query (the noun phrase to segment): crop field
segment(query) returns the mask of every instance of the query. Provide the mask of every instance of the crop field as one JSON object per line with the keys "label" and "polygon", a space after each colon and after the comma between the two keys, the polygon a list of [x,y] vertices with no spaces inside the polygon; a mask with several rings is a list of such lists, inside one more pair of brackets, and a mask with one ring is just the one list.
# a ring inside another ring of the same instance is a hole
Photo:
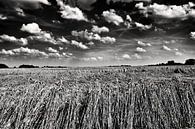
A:
{"label": "crop field", "polygon": [[0,129],[195,129],[195,66],[140,66],[138,67],[110,67],[88,68],[47,69],[42,68],[32,69],[0,69]]}

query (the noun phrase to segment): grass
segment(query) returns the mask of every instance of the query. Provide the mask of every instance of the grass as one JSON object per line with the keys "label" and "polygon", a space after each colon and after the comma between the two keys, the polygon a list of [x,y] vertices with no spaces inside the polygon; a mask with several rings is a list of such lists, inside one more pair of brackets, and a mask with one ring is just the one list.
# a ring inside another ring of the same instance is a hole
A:
{"label": "grass", "polygon": [[195,128],[195,66],[186,66],[168,67],[165,66],[161,67],[121,67],[109,68],[105,67],[101,68],[82,68],[54,69],[16,69],[0,70],[0,128],[3,129],[189,129]]}

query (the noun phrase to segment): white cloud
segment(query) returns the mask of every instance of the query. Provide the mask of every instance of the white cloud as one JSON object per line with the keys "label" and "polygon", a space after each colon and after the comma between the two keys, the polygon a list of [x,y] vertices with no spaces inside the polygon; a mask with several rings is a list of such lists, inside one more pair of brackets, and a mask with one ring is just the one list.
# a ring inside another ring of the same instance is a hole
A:
{"label": "white cloud", "polygon": [[176,53],[175,51],[175,55],[178,56],[182,56],[183,54],[182,53],[177,51]]}
{"label": "white cloud", "polygon": [[72,40],[71,42],[71,46],[72,45],[78,46],[76,47],[86,50],[84,49],[89,49],[88,46],[84,45],[82,42],[77,42],[79,41]]}
{"label": "white cloud", "polygon": [[101,40],[101,37],[97,34],[91,33],[93,32],[89,32],[86,30],[84,31],[78,31],[80,32],[76,31],[72,31],[71,34],[74,36],[86,39],[90,41],[93,40]]}
{"label": "white cloud", "polygon": [[193,38],[195,41],[195,32],[191,32],[190,35],[192,40]]}
{"label": "white cloud", "polygon": [[63,47],[59,47],[59,50],[63,50],[64,48]]}
{"label": "white cloud", "polygon": [[36,35],[30,36],[27,38],[31,40],[36,40],[42,42],[47,42],[53,44],[60,44],[66,40],[64,38],[60,38],[57,40],[56,41],[52,35],[53,34],[45,31],[42,31],[37,23],[30,23],[26,25],[24,24],[22,25],[21,30],[22,31],[28,32],[29,33],[34,34]]}
{"label": "white cloud", "polygon": [[139,54],[135,53],[136,54],[132,55],[133,58],[138,59],[142,59],[142,58]]}
{"label": "white cloud", "polygon": [[56,39],[60,42],[65,43],[66,44],[71,42],[69,41],[65,38],[66,37],[61,36],[63,37]]}
{"label": "white cloud", "polygon": [[142,30],[146,30],[151,28],[153,26],[151,25],[144,25],[140,23],[136,22],[135,23],[136,27],[140,28]]}
{"label": "white cloud", "polygon": [[61,17],[65,19],[72,19],[80,21],[88,21],[86,17],[85,17],[83,13],[79,8],[75,7],[71,7],[68,5],[66,5],[62,2],[64,1],[58,0],[57,1],[57,3],[60,7],[60,11],[61,9],[60,14],[61,12]]}
{"label": "white cloud", "polygon": [[49,5],[51,4],[47,1],[49,0],[17,0],[20,2],[33,2],[31,3],[36,2],[44,4]]}
{"label": "white cloud", "polygon": [[102,61],[103,59],[103,57],[99,56],[97,57],[89,57],[83,58],[80,60],[87,61]]}
{"label": "white cloud", "polygon": [[162,49],[166,50],[167,51],[171,51],[172,49],[164,45],[163,45]]}
{"label": "white cloud", "polygon": [[100,41],[104,43],[111,43],[111,44],[116,42],[116,39],[113,37],[105,36],[107,37],[102,37]]}
{"label": "white cloud", "polygon": [[59,52],[55,49],[51,47],[50,46],[47,50],[50,52],[54,53],[58,53]]}
{"label": "white cloud", "polygon": [[137,44],[144,47],[149,46],[147,47],[153,46],[149,43],[145,43],[141,41],[137,41]]}
{"label": "white cloud", "polygon": [[50,33],[45,32],[43,33],[42,33],[38,35],[33,36],[29,36],[28,39],[32,40],[36,40],[42,42],[47,42],[53,44],[57,45],[55,44],[60,44],[62,43],[57,41],[53,38],[55,37],[52,37]]}
{"label": "white cloud", "polygon": [[95,26],[96,25],[93,26],[91,31],[95,33],[99,33],[99,34],[103,32],[109,32],[109,28],[105,27],[106,26],[101,27]]}
{"label": "white cloud", "polygon": [[15,9],[17,14],[20,16],[25,16],[25,14],[23,10],[21,8],[17,7]]}
{"label": "white cloud", "polygon": [[90,41],[94,40],[99,41],[103,43],[112,43],[116,42],[116,39],[113,37],[105,36],[107,37],[102,37],[98,34],[92,33],[93,32],[88,32],[86,29],[85,31],[81,31],[77,32],[78,31],[73,31],[70,33],[74,36],[79,37],[84,39],[88,39],[86,40]]}
{"label": "white cloud", "polygon": [[146,52],[146,50],[140,47],[137,47],[136,50],[138,52],[142,52],[142,53]]}
{"label": "white cloud", "polygon": [[104,11],[102,14],[102,15],[105,19],[107,22],[112,23],[118,26],[119,25],[124,22],[123,18],[120,16],[116,14],[115,10],[111,9],[110,11]]}
{"label": "white cloud", "polygon": [[37,56],[46,56],[48,55],[44,52],[38,51],[40,50],[26,48],[22,47],[14,49],[11,50],[7,50],[3,49],[0,51],[0,54],[11,55],[22,55],[20,54],[24,55]]}
{"label": "white cloud", "polygon": [[72,53],[63,53],[61,54],[58,52],[47,53],[36,49],[32,49],[25,47],[19,47],[21,48],[17,48],[9,50],[2,49],[0,52],[0,54],[4,55],[17,56],[27,55],[33,57],[37,57],[52,58],[59,58],[68,57],[72,56]]}
{"label": "white cloud", "polygon": [[190,17],[195,17],[195,10],[191,7],[194,7],[194,4],[191,2],[187,3],[189,4],[179,5],[180,6],[174,5],[166,5],[154,3],[154,4],[144,7],[143,4],[143,3],[136,4],[136,7],[143,11],[147,16],[149,14],[147,13],[152,13],[152,15],[160,17],[169,18],[179,18],[184,19]]}
{"label": "white cloud", "polygon": [[23,46],[28,45],[28,43],[27,39],[23,38],[17,39],[16,37],[7,35],[5,34],[1,35],[0,34],[0,38],[2,41],[6,41],[16,43]]}
{"label": "white cloud", "polygon": [[33,34],[38,34],[42,33],[41,29],[40,29],[38,24],[36,23],[30,23],[26,25],[24,24],[23,24],[20,30],[23,31]]}
{"label": "white cloud", "polygon": [[126,54],[124,54],[123,53],[122,58],[127,59],[131,59],[130,55]]}
{"label": "white cloud", "polygon": [[0,14],[0,20],[7,20],[8,18],[2,14]]}

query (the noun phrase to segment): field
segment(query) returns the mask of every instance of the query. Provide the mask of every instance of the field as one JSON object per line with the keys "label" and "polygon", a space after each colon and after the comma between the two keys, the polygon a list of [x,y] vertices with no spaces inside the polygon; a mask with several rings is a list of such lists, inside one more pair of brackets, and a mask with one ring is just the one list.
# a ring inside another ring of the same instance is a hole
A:
{"label": "field", "polygon": [[4,69],[0,70],[0,129],[195,129],[195,66],[160,66],[162,67],[151,66],[139,67],[111,67],[89,68],[46,69]]}

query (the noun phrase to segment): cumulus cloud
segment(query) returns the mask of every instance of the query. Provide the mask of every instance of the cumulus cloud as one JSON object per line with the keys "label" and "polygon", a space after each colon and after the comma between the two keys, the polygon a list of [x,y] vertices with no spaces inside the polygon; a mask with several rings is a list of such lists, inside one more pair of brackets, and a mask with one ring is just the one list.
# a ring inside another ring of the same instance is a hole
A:
{"label": "cumulus cloud", "polygon": [[57,39],[59,42],[67,44],[68,43],[70,43],[70,41],[68,41],[65,37],[61,36],[63,37]]}
{"label": "cumulus cloud", "polygon": [[144,25],[140,23],[136,22],[135,23],[136,27],[137,27],[142,30],[147,30],[151,28],[153,26],[151,25]]}
{"label": "cumulus cloud", "polygon": [[37,23],[30,23],[26,25],[24,24],[23,24],[20,30],[23,31],[33,34],[38,34],[42,33],[42,31]]}
{"label": "cumulus cloud", "polygon": [[142,59],[142,56],[138,55],[140,54],[134,53],[136,54],[132,55],[132,57],[139,60],[140,59]]}
{"label": "cumulus cloud", "polygon": [[105,36],[107,37],[102,37],[98,34],[92,33],[93,32],[89,32],[86,30],[84,31],[78,31],[80,32],[76,31],[72,31],[71,34],[74,36],[79,37],[83,39],[88,39],[86,40],[90,41],[94,40],[99,41],[103,43],[112,43],[116,42],[116,39],[113,37]]}
{"label": "cumulus cloud", "polygon": [[16,13],[20,16],[25,16],[25,14],[23,10],[21,8],[17,7],[15,9]]}
{"label": "cumulus cloud", "polygon": [[149,43],[145,43],[141,41],[137,41],[137,44],[143,47],[149,46],[147,47],[153,46]]}
{"label": "cumulus cloud", "polygon": [[183,54],[182,53],[177,51],[176,53],[175,51],[175,55],[178,56],[182,56]]}
{"label": "cumulus cloud", "polygon": [[66,57],[64,58],[72,56],[72,53],[64,53],[60,54],[59,52],[55,52],[47,53],[36,49],[32,49],[25,47],[19,47],[21,48],[17,48],[9,50],[2,49],[0,52],[1,55],[17,56],[21,56],[26,55],[24,56],[28,55],[26,56],[37,57],[52,58],[61,58]]}
{"label": "cumulus cloud", "polygon": [[54,38],[51,34],[52,33],[45,32],[43,33],[38,34],[40,35],[31,36],[27,37],[29,38],[27,39],[34,40],[42,42],[47,42],[53,44],[57,45],[55,44],[61,44],[61,42],[59,42],[56,40]]}
{"label": "cumulus cloud", "polygon": [[112,23],[118,26],[122,23],[124,22],[123,18],[120,16],[116,14],[115,10],[111,9],[110,11],[104,11],[102,14],[102,15],[108,23]]}
{"label": "cumulus cloud", "polygon": [[85,45],[81,42],[80,42],[73,40],[71,41],[71,45],[73,45],[79,48],[84,49],[84,50],[89,49],[89,47]]}
{"label": "cumulus cloud", "polygon": [[0,38],[1,42],[6,41],[16,43],[20,45],[24,45],[22,46],[28,45],[28,40],[24,38],[21,38],[17,39],[16,37],[7,35],[5,34],[1,35],[0,34]]}
{"label": "cumulus cloud", "polygon": [[60,43],[66,40],[62,38],[61,40],[60,37],[57,41],[52,35],[53,34],[45,31],[44,30],[43,32],[37,23],[30,23],[26,25],[24,24],[23,24],[20,30],[26,32],[31,33],[29,34],[34,34],[33,36],[29,36],[28,39],[31,40],[36,40],[42,42],[47,42],[53,44],[62,44]]}
{"label": "cumulus cloud", "polygon": [[58,50],[55,49],[51,47],[50,46],[47,50],[50,52],[54,53],[58,53]]}
{"label": "cumulus cloud", "polygon": [[104,32],[109,32],[109,28],[105,27],[106,26],[100,27],[99,27],[95,25],[93,26],[91,31],[95,33],[99,33],[99,34],[103,32],[106,33]]}
{"label": "cumulus cloud", "polygon": [[137,47],[136,50],[137,52],[141,52],[142,53],[146,52],[146,50],[140,47]]}
{"label": "cumulus cloud", "polygon": [[184,19],[190,17],[194,17],[195,15],[194,11],[195,11],[192,7],[194,7],[194,4],[191,2],[187,3],[189,4],[181,5],[167,5],[159,4],[155,3],[151,5],[145,7],[143,4],[143,3],[136,4],[136,7],[140,9],[144,13],[147,15],[149,14],[147,13],[152,13],[152,15],[160,17],[169,18],[179,18]]}
{"label": "cumulus cloud", "polygon": [[172,49],[167,46],[163,45],[162,49],[167,51],[171,51]]}
{"label": "cumulus cloud", "polygon": [[131,59],[131,56],[128,54],[124,54],[123,53],[122,58],[127,59]]}
{"label": "cumulus cloud", "polygon": [[27,48],[23,47],[18,48],[9,50],[2,49],[0,52],[0,54],[9,55],[19,55],[23,54],[23,55],[38,56],[46,56],[48,55],[44,52],[34,49],[30,49],[26,47]]}
{"label": "cumulus cloud", "polygon": [[61,9],[60,14],[61,12],[61,17],[65,19],[72,19],[80,21],[88,21],[86,17],[84,15],[82,11],[77,7],[71,7],[68,5],[66,5],[62,2],[64,1],[58,0],[57,1],[57,3],[60,7],[60,11]]}
{"label": "cumulus cloud", "polygon": [[97,57],[90,57],[82,58],[83,61],[102,61],[103,59],[103,57],[99,56]]}
{"label": "cumulus cloud", "polygon": [[191,32],[190,35],[192,40],[193,38],[195,41],[195,32]]}
{"label": "cumulus cloud", "polygon": [[7,20],[8,18],[2,14],[0,14],[0,20]]}
{"label": "cumulus cloud", "polygon": [[110,43],[111,44],[116,42],[116,39],[113,37],[105,36],[107,37],[102,37],[100,41],[103,43]]}

